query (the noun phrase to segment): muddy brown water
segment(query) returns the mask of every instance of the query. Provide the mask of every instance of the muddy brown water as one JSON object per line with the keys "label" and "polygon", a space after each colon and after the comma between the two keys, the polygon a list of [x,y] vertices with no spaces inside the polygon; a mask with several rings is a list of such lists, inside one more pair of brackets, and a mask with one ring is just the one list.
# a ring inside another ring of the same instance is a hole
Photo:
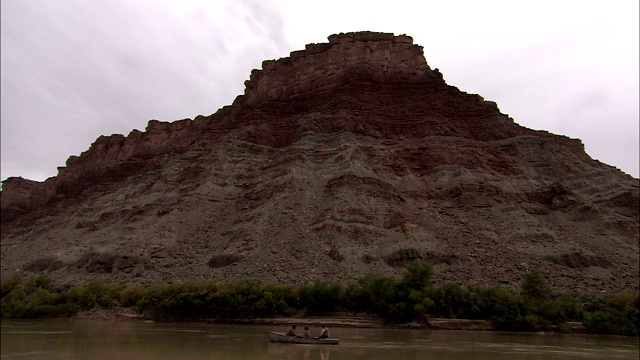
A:
{"label": "muddy brown water", "polygon": [[[21,321],[1,320],[1,359],[123,359],[145,360],[150,359],[319,359],[323,360],[356,359],[445,359],[449,360],[520,359],[640,359],[638,338],[579,334],[549,334],[467,331],[438,331],[374,328],[330,328],[331,336],[340,338],[340,345],[303,345],[268,343],[268,330],[287,331],[286,326],[228,325],[197,323],[159,323],[138,321],[50,320]],[[312,335],[320,331],[312,328]]]}

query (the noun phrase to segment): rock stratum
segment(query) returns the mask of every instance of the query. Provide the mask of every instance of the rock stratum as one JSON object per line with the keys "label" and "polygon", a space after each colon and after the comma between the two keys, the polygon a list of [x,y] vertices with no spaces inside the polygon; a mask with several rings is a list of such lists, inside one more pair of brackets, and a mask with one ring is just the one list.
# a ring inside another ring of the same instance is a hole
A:
{"label": "rock stratum", "polygon": [[409,261],[428,260],[435,264],[435,283],[496,284],[516,288],[526,272],[542,271],[555,291],[595,292],[639,289],[639,181],[617,169],[588,157],[580,140],[522,127],[491,102],[447,84],[438,70],[429,68],[421,48],[407,35],[361,32],[331,35],[328,43],[312,44],[281,59],[264,61],[261,70],[253,70],[243,95],[211,115],[170,122],[150,121],[144,132],[99,137],[85,153],[70,157],[55,177],[39,182],[13,177],[2,182],[1,275],[47,273],[53,280],[70,283],[95,279],[142,284],[216,278],[232,280],[246,277],[279,284],[299,284],[318,280],[348,284],[371,272],[400,277]]}

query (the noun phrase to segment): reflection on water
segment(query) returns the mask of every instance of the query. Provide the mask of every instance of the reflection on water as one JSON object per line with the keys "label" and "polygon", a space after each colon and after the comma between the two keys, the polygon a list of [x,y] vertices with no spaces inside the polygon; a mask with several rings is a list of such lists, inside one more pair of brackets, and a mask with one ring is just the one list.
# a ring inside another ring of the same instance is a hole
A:
{"label": "reflection on water", "polygon": [[314,359],[329,360],[331,352],[339,351],[339,349],[334,346],[329,347],[329,345],[302,345],[279,343],[270,343],[268,346],[268,354],[271,354],[270,358],[289,359],[302,359],[307,360]]}
{"label": "reflection on water", "polygon": [[195,323],[165,323],[118,321],[84,321],[62,320],[15,321],[3,320],[1,324],[1,359],[124,359],[277,359],[312,359],[316,360],[365,359],[478,359],[639,359],[638,338],[567,334],[547,334],[447,331],[332,328],[332,335],[340,337],[340,345],[310,345],[271,343],[267,341],[268,330],[287,331],[286,327],[205,324]]}

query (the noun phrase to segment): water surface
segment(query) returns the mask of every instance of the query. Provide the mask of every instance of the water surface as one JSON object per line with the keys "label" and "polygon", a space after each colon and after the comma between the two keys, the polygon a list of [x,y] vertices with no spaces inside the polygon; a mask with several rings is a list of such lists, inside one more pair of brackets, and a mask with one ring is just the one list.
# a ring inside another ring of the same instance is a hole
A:
{"label": "water surface", "polygon": [[[1,325],[1,359],[99,359],[145,360],[156,359],[327,359],[445,359],[449,360],[524,359],[639,359],[640,355],[638,338],[594,335],[513,333],[497,332],[330,328],[331,334],[340,338],[340,345],[305,345],[268,343],[267,336],[269,330],[286,331],[287,327],[277,326],[225,325],[198,323],[163,323],[128,321],[48,320],[26,321],[2,320]],[[319,333],[319,329],[312,329],[312,334]]]}

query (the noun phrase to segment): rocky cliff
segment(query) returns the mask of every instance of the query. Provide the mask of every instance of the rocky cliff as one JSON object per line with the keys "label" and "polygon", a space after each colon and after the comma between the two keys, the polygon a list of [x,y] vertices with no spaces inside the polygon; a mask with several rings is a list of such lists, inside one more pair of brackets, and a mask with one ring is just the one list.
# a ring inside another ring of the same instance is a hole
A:
{"label": "rocky cliff", "polygon": [[146,283],[208,278],[257,278],[268,282],[297,284],[316,280],[350,282],[371,272],[400,276],[406,263],[423,258],[435,264],[437,282],[453,281],[464,284],[501,283],[516,288],[526,271],[543,271],[556,291],[598,292],[639,289],[639,181],[588,156],[579,140],[524,128],[500,112],[496,104],[447,84],[438,70],[429,68],[421,48],[405,35],[365,32],[331,35],[328,43],[307,45],[305,50],[292,52],[289,57],[263,62],[261,70],[253,70],[243,95],[214,114],[167,123],[151,120],[145,131],[101,137],[78,157],[71,156],[57,175],[41,183],[14,177],[3,182],[1,255],[2,276],[47,272],[52,278],[69,283],[94,278],[127,283]]}

